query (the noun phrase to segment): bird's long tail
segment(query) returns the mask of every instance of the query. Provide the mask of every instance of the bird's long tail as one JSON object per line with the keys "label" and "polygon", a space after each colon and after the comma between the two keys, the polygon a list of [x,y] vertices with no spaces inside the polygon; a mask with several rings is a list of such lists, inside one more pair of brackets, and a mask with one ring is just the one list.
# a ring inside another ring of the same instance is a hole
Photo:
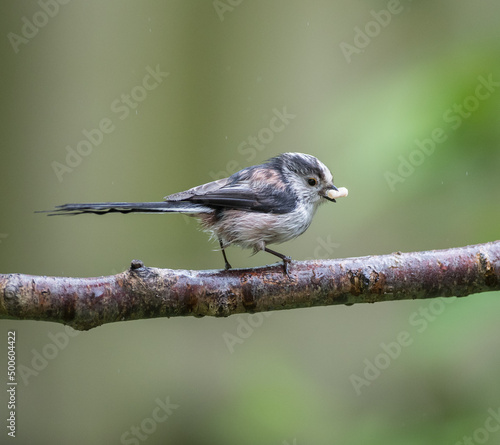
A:
{"label": "bird's long tail", "polygon": [[140,202],[136,203],[120,202],[91,203],[73,204],[67,204],[56,206],[55,209],[47,211],[39,211],[42,213],[49,213],[49,216],[56,215],[64,215],[89,213],[98,214],[104,214],[116,212],[119,213],[189,213],[193,214],[200,213],[208,213],[214,210],[199,204],[180,201],[174,201],[172,202],[164,201],[162,202]]}

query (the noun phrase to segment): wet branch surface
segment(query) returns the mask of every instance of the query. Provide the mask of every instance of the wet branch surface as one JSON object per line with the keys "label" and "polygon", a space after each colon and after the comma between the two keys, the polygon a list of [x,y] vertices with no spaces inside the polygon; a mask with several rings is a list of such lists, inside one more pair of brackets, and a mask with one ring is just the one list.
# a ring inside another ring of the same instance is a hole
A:
{"label": "wet branch surface", "polygon": [[442,250],[383,255],[331,260],[320,260],[291,263],[288,276],[284,274],[282,264],[249,269],[195,271],[162,269],[146,267],[139,260],[133,260],[129,269],[117,275],[93,278],[75,278],[36,276],[21,274],[0,274],[0,319],[39,320],[64,323],[78,330],[87,330],[110,322],[176,316],[207,316],[224,317],[234,314],[341,304],[370,303],[396,300],[459,296],[496,290],[500,290],[500,240],[489,243]]}

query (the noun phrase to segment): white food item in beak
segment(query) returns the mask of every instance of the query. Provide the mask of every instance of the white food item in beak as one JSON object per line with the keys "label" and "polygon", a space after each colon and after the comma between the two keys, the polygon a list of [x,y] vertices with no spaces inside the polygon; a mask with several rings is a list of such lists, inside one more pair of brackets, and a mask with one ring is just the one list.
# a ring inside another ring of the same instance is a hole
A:
{"label": "white food item in beak", "polygon": [[338,190],[334,190],[332,189],[328,191],[327,196],[328,198],[332,199],[336,199],[342,197],[347,197],[348,195],[348,189],[344,187],[339,187]]}

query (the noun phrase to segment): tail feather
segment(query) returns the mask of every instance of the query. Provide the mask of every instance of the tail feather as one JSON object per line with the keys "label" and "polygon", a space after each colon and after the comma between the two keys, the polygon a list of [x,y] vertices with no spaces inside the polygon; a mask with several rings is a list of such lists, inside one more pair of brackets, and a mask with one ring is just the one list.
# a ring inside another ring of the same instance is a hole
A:
{"label": "tail feather", "polygon": [[55,209],[47,211],[40,211],[43,213],[49,213],[49,216],[58,215],[64,215],[90,213],[97,214],[116,213],[211,213],[213,210],[203,205],[179,201],[177,202],[141,202],[137,203],[119,202],[92,203],[72,204],[67,204],[56,206]]}

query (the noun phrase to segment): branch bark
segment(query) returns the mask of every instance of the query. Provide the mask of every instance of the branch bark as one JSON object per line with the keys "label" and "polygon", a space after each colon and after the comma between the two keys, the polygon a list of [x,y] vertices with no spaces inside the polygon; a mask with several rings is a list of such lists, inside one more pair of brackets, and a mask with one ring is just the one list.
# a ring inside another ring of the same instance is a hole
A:
{"label": "branch bark", "polygon": [[464,296],[475,293],[500,290],[500,240],[489,243],[450,249],[331,260],[320,260],[291,263],[288,276],[284,275],[282,264],[249,269],[217,270],[198,271],[162,269],[145,267],[141,261],[133,260],[129,269],[116,275],[96,278],[72,278],[6,274],[0,275],[0,318],[40,320],[65,323],[79,330],[87,330],[110,322],[161,317],[186,316],[209,316],[224,317],[239,313],[248,313],[317,306],[456,296]]}

